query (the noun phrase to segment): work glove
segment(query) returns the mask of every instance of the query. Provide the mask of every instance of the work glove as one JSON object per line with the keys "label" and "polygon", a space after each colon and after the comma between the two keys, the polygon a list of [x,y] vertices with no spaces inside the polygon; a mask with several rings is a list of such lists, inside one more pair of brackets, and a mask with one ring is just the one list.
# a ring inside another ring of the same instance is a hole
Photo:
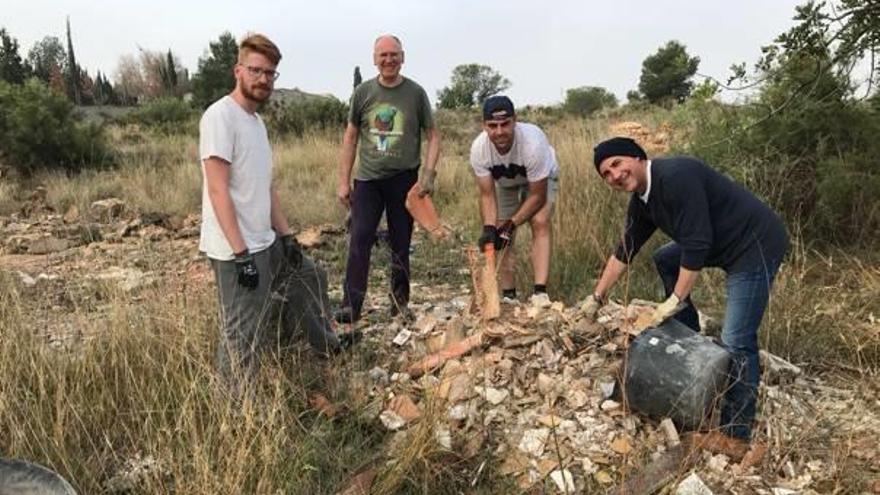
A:
{"label": "work glove", "polygon": [[482,234],[478,241],[478,246],[481,251],[485,251],[485,246],[490,244],[497,249],[499,244],[498,233],[496,227],[493,225],[484,225]]}
{"label": "work glove", "polygon": [[647,326],[647,328],[657,327],[678,312],[679,306],[681,302],[679,298],[673,293],[667,300],[657,306],[652,314]]}
{"label": "work glove", "polygon": [[246,248],[244,251],[234,254],[234,259],[238,284],[249,290],[253,290],[257,288],[259,283],[259,273],[253,257]]}
{"label": "work glove", "polygon": [[581,313],[589,320],[595,320],[599,309],[600,309],[603,304],[603,300],[594,293],[587,297],[582,303],[580,307]]}
{"label": "work glove", "polygon": [[510,243],[513,236],[514,231],[516,227],[512,220],[505,220],[497,230],[499,241],[497,247],[499,249],[503,249],[507,247]]}
{"label": "work glove", "polygon": [[437,173],[436,170],[425,168],[422,172],[421,177],[419,182],[421,187],[421,191],[419,193],[419,197],[423,197],[426,195],[432,195],[435,191],[435,181]]}
{"label": "work glove", "polygon": [[291,234],[287,234],[280,237],[281,244],[284,255],[290,266],[296,270],[301,270],[303,258],[301,247],[295,237]]}

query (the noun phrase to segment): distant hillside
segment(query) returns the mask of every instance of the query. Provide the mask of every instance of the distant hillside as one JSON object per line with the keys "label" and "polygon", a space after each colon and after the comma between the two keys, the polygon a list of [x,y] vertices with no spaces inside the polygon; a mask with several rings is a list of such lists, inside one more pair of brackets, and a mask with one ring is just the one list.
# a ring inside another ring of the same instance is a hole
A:
{"label": "distant hillside", "polygon": [[322,95],[305,92],[297,88],[288,89],[284,88],[275,88],[269,101],[285,104],[294,104],[312,101],[325,100],[327,99],[338,100],[334,95]]}

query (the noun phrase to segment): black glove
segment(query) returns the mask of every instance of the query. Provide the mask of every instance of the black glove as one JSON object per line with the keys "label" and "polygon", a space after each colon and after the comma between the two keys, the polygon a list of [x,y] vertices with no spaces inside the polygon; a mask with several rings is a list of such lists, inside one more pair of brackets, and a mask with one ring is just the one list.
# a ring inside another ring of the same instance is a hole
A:
{"label": "black glove", "polygon": [[497,229],[498,239],[499,239],[495,247],[500,250],[506,248],[510,244],[514,231],[516,227],[512,220],[507,220]]}
{"label": "black glove", "polygon": [[296,270],[302,269],[303,256],[301,247],[295,237],[291,233],[280,237],[283,252],[285,257],[291,266]]}
{"label": "black glove", "polygon": [[237,280],[239,285],[250,290],[256,289],[259,284],[259,273],[253,257],[247,249],[243,251],[235,254],[234,260],[237,274]]}
{"label": "black glove", "polygon": [[481,251],[485,251],[485,245],[492,244],[496,249],[499,243],[497,230],[495,226],[491,225],[484,225],[482,234],[478,241],[478,246]]}

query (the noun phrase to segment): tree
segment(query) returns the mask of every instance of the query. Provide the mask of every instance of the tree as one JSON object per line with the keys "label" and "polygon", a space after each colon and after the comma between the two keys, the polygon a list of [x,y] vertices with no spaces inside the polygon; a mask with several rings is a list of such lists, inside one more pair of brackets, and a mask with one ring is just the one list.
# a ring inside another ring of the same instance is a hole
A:
{"label": "tree", "polygon": [[585,86],[583,87],[568,89],[566,92],[566,98],[563,106],[566,111],[570,113],[586,117],[604,108],[615,108],[618,104],[616,96],[602,87]]}
{"label": "tree", "polygon": [[131,104],[135,102],[146,93],[146,84],[142,75],[138,61],[131,55],[122,55],[119,60],[114,78],[116,83],[115,90],[122,104]]}
{"label": "tree", "polygon": [[34,76],[47,83],[50,83],[53,72],[57,69],[64,70],[67,56],[64,48],[59,39],[53,36],[47,36],[33,45],[28,54],[28,60],[33,70]]}
{"label": "tree", "polygon": [[23,84],[29,75],[30,71],[28,65],[22,59],[19,53],[19,45],[17,40],[10,35],[4,28],[0,28],[0,79],[13,84]]}
{"label": "tree", "polygon": [[67,37],[68,72],[69,82],[74,103],[77,105],[81,105],[81,89],[80,72],[75,57],[70,29],[69,16],[66,23]]}
{"label": "tree", "polygon": [[511,87],[511,82],[489,66],[473,63],[459,65],[453,69],[450,85],[438,91],[438,107],[443,108],[462,108],[471,107],[477,104],[481,104],[486,98],[499,93]]}
{"label": "tree", "polygon": [[355,88],[361,84],[362,80],[362,76],[360,71],[359,66],[355,66],[353,76],[353,88]]}
{"label": "tree", "polygon": [[204,108],[234,89],[235,83],[233,68],[237,62],[238,52],[238,46],[232,34],[228,32],[223,32],[217,41],[209,43],[209,47],[205,55],[199,59],[197,72],[193,77],[193,100],[197,106]]}
{"label": "tree", "polygon": [[685,46],[673,40],[668,42],[654,54],[647,57],[643,62],[641,75],[638,88],[641,94],[651,103],[659,103],[670,100],[681,102],[687,98],[693,86],[691,79],[696,72],[699,64],[699,57],[691,57],[687,54]]}

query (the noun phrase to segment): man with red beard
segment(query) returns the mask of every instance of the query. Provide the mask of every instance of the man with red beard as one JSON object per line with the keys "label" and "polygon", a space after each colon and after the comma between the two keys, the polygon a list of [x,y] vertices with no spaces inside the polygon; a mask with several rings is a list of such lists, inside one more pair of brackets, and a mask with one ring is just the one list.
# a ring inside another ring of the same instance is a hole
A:
{"label": "man with red beard", "polygon": [[221,313],[221,331],[216,360],[220,373],[236,397],[246,396],[258,369],[260,351],[272,344],[276,346],[286,344],[297,326],[304,330],[313,349],[322,355],[334,352],[349,343],[350,335],[341,343],[330,325],[326,273],[302,252],[291,231],[272,180],[272,153],[264,123],[256,111],[259,105],[269,99],[278,75],[276,68],[281,58],[278,47],[264,36],[255,33],[242,41],[234,71],[236,83],[234,90],[211,105],[202,116],[200,123],[200,156],[204,180],[200,248],[210,260],[217,283]]}

